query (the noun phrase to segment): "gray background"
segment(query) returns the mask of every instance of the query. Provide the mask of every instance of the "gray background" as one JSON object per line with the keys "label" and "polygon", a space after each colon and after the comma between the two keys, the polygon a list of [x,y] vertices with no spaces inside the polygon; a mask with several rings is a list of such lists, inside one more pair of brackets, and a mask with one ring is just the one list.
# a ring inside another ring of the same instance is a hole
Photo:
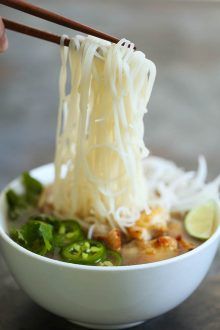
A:
{"label": "gray background", "polygon": [[[146,129],[145,141],[152,153],[172,159],[185,168],[190,169],[197,167],[197,156],[204,153],[208,162],[210,179],[219,174],[220,170],[219,162],[220,120],[220,2],[178,1],[113,0],[109,1],[93,0],[46,0],[44,1],[32,1],[46,8],[57,11],[75,19],[119,37],[126,37],[131,40],[155,62],[157,67],[157,78],[149,106],[149,112],[145,119]],[[59,48],[55,45],[10,32],[8,32],[10,47],[6,54],[0,55],[0,188],[23,171],[51,161],[53,157],[58,97]],[[189,300],[173,311],[137,329],[171,329],[219,329],[220,319],[220,263],[218,255],[205,282]],[[73,326],[41,309],[33,303],[16,285],[0,256],[0,330],[23,329],[72,329]],[[76,33],[14,11],[0,6],[0,15],[16,20],[57,33]]]}

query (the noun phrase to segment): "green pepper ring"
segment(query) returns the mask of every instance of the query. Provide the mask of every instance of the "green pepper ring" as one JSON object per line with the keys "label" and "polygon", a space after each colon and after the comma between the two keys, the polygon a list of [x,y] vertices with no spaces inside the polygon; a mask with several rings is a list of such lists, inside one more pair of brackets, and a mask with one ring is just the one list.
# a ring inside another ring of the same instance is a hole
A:
{"label": "green pepper ring", "polygon": [[45,245],[42,244],[44,243],[42,237],[41,239],[35,240],[29,247],[27,246],[26,248],[31,251],[35,253],[40,255],[45,256],[47,252],[51,252],[49,251],[48,251]]}
{"label": "green pepper ring", "polygon": [[110,261],[113,265],[114,266],[120,266],[122,263],[122,257],[120,253],[116,251],[112,250],[107,250],[107,257],[105,261]]}
{"label": "green pepper ring", "polygon": [[55,246],[59,247],[63,247],[69,245],[74,242],[79,241],[84,239],[84,235],[82,231],[81,227],[76,221],[72,220],[63,220],[56,224],[55,225],[55,231],[54,242]]}
{"label": "green pepper ring", "polygon": [[100,262],[106,259],[106,248],[101,242],[93,240],[83,240],[74,243],[63,248],[60,253],[64,261],[71,263],[78,264],[91,265],[95,265]]}

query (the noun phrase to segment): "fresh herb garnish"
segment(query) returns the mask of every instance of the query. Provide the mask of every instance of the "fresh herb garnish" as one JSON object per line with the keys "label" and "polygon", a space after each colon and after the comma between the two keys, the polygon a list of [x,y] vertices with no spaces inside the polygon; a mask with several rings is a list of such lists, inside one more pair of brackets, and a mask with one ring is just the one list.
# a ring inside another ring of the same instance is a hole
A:
{"label": "fresh herb garnish", "polygon": [[6,196],[7,203],[8,207],[8,216],[11,220],[15,220],[19,218],[21,216],[25,209],[27,209],[28,205],[24,195],[19,195],[13,190],[11,189],[7,191]]}
{"label": "fresh herb garnish", "polygon": [[62,260],[67,262],[79,264],[106,266],[120,266],[122,263],[122,257],[119,252],[111,250],[107,250],[105,244],[99,241],[91,240],[86,240],[81,227],[75,220],[62,220],[52,215],[40,214],[29,217],[31,218],[19,229],[12,229],[9,236],[17,243],[27,249],[39,255],[46,255],[50,252],[60,253]]}
{"label": "fresh herb garnish", "polygon": [[43,189],[43,187],[41,183],[35,179],[30,176],[29,173],[25,172],[22,176],[22,182],[24,189],[24,193],[22,194],[17,194],[14,190],[10,189],[6,192],[6,199],[8,207],[8,216],[10,220],[16,220],[20,218],[25,212],[36,207],[37,203],[38,203],[39,197]]}
{"label": "fresh herb garnish", "polygon": [[104,244],[99,241],[91,240],[86,240],[82,229],[80,225],[76,220],[70,219],[60,219],[53,215],[41,214],[36,214],[38,207],[37,207],[40,195],[43,190],[42,184],[26,172],[22,174],[23,194],[17,194],[14,190],[10,189],[6,192],[6,199],[8,207],[8,216],[10,220],[15,220],[20,219],[27,222],[18,229],[14,228],[10,231],[10,237],[17,243],[23,247],[37,254],[45,256],[52,252],[56,253],[57,250],[63,261],[74,263],[90,265],[115,266],[119,266],[122,261],[122,257],[118,252],[108,250]]}
{"label": "fresh herb garnish", "polygon": [[22,181],[25,191],[25,197],[26,201],[32,205],[36,205],[39,197],[43,189],[43,187],[41,183],[39,181],[32,177],[30,175],[28,172],[24,172],[22,175]]}
{"label": "fresh herb garnish", "polygon": [[49,252],[53,249],[53,226],[49,224],[39,221],[35,221],[31,220],[20,228],[21,229],[12,229],[10,235],[13,240],[27,249],[38,254],[43,255],[44,255]]}
{"label": "fresh herb garnish", "polygon": [[56,217],[52,215],[48,215],[43,213],[39,214],[36,214],[30,217],[29,220],[32,220],[41,221],[49,224],[58,226],[60,222],[60,220]]}

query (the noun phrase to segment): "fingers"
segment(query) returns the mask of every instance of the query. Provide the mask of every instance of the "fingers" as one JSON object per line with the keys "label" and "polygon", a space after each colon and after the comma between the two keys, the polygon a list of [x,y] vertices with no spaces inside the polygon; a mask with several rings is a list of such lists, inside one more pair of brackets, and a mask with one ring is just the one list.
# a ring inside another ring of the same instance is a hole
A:
{"label": "fingers", "polygon": [[6,34],[4,25],[2,20],[0,16],[0,52],[4,52],[8,47],[8,40]]}

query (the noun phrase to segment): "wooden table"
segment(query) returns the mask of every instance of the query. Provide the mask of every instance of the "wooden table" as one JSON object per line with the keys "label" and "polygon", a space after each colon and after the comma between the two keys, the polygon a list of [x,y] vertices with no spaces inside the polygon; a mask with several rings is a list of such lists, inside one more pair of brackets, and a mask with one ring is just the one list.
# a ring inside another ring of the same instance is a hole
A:
{"label": "wooden table", "polygon": [[[149,114],[145,117],[146,131],[145,143],[154,154],[172,159],[187,169],[195,168],[197,164],[197,156],[202,153],[208,160],[210,178],[219,174],[220,108],[220,4],[209,2],[205,3],[189,2],[130,0],[113,0],[109,1],[93,0],[76,0],[54,1],[45,0],[36,2],[50,9],[55,10],[117,36],[126,37],[135,41],[136,46],[145,52],[149,58],[156,62],[158,74],[154,90],[149,106]],[[51,161],[53,157],[58,98],[59,50],[57,46],[9,32],[10,48],[6,54],[0,56],[0,188],[23,171]],[[206,280],[193,296],[176,309],[137,328],[141,329],[216,330],[220,328],[220,259],[218,255]],[[1,257],[0,256],[0,330],[77,329],[78,328],[38,307],[17,287]],[[1,7],[1,15],[47,29],[53,32],[66,33],[70,31]]]}

